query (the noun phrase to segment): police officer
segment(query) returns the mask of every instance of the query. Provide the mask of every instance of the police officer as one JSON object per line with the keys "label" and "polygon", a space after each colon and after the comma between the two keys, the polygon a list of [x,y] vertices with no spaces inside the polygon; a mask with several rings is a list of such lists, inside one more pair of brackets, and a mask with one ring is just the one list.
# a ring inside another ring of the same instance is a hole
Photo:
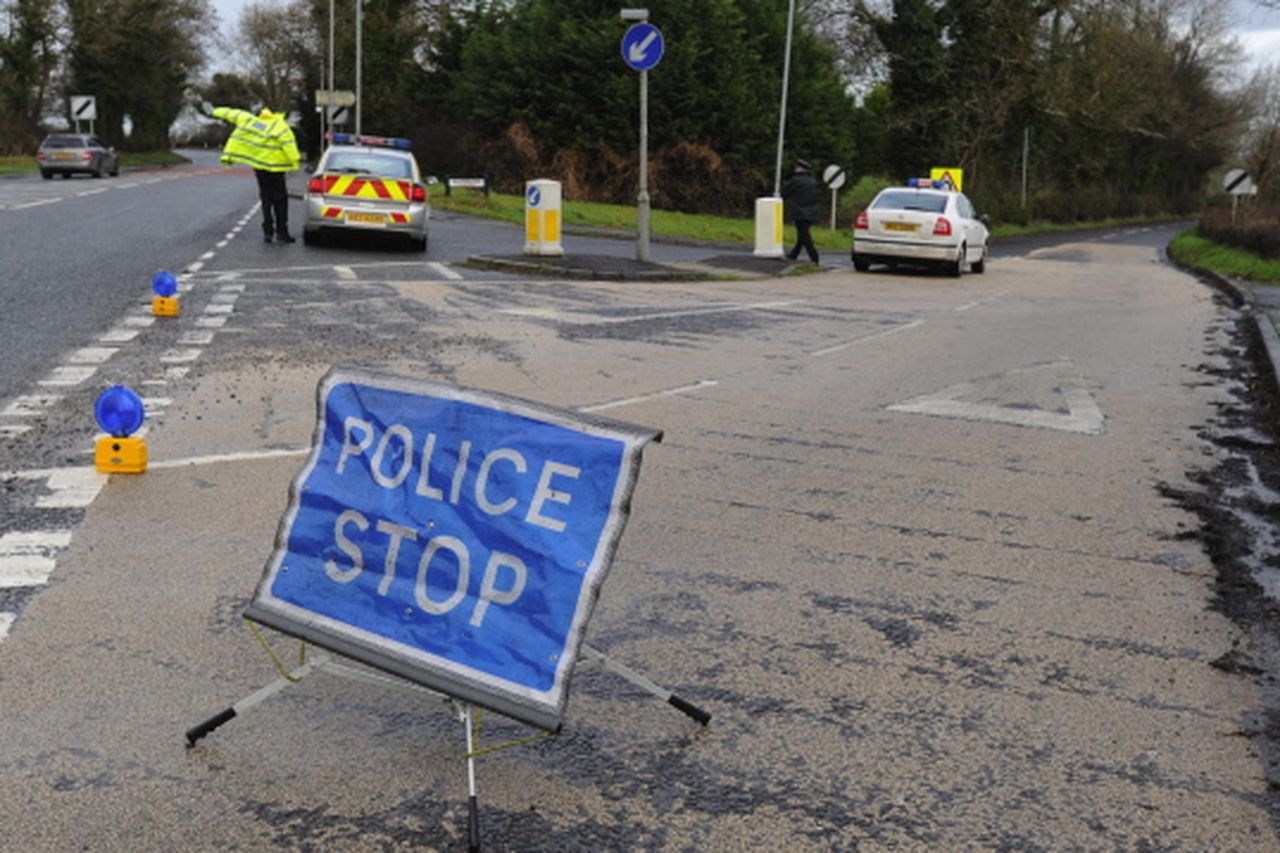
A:
{"label": "police officer", "polygon": [[243,164],[254,168],[262,204],[264,240],[270,244],[274,239],[282,243],[296,243],[288,228],[288,197],[284,174],[300,167],[300,155],[293,132],[282,115],[263,107],[256,116],[253,112],[227,107],[212,107],[206,103],[206,112],[213,117],[230,123],[235,127],[223,149],[221,161],[224,165]]}
{"label": "police officer", "polygon": [[805,249],[811,261],[815,265],[819,263],[819,255],[813,242],[810,229],[819,215],[820,194],[817,182],[811,172],[811,165],[808,161],[797,159],[792,174],[785,183],[781,192],[787,212],[796,227],[797,235],[797,243],[786,256],[793,260],[797,259],[801,248]]}

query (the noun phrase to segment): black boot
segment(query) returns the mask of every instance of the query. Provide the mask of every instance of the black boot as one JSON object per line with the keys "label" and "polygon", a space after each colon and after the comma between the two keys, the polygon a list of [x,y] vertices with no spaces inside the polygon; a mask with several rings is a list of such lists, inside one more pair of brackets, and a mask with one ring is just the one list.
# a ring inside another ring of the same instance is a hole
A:
{"label": "black boot", "polygon": [[282,231],[277,233],[276,238],[278,242],[288,244],[296,243],[296,239],[287,231]]}

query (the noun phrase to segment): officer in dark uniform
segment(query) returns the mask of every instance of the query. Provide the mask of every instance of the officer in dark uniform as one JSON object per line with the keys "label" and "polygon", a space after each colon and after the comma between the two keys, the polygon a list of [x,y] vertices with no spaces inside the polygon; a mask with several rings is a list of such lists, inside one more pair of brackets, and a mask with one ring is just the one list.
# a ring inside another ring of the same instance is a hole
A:
{"label": "officer in dark uniform", "polygon": [[784,184],[781,192],[787,214],[797,228],[797,243],[786,256],[793,260],[797,259],[801,248],[804,248],[813,264],[819,264],[819,256],[812,239],[811,228],[816,221],[819,214],[820,195],[817,181],[811,173],[811,163],[798,158],[795,163],[792,174]]}

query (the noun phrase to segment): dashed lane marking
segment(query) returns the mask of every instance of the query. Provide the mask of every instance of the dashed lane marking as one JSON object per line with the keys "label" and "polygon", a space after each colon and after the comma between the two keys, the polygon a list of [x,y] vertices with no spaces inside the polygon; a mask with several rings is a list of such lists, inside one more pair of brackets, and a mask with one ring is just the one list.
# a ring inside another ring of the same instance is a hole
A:
{"label": "dashed lane marking", "polygon": [[62,386],[71,387],[81,384],[94,376],[99,368],[91,365],[81,366],[71,365],[73,366],[61,366],[53,368],[49,376],[37,381],[40,386]]}
{"label": "dashed lane marking", "polygon": [[0,612],[0,641],[3,641],[8,635],[16,618],[16,614],[9,612]]}
{"label": "dashed lane marking", "polygon": [[99,365],[107,361],[118,352],[118,348],[110,347],[86,347],[72,352],[66,359],[71,364],[88,364]]}
{"label": "dashed lane marking", "polygon": [[916,328],[924,324],[925,320],[915,320],[898,326],[849,341],[810,352],[809,356],[820,357],[835,353],[849,348],[880,339]]}
{"label": "dashed lane marking", "polygon": [[580,407],[578,411],[586,413],[597,412],[676,395],[688,393],[712,387],[720,384],[715,380],[702,380],[696,383],[658,391],[647,394]]}
{"label": "dashed lane marking", "polygon": [[448,280],[463,280],[463,276],[443,263],[439,262],[428,262],[427,266],[443,277]]}
{"label": "dashed lane marking", "polygon": [[43,585],[56,567],[56,561],[53,555],[70,544],[72,534],[70,530],[28,531],[11,532],[0,535],[0,588]]}
{"label": "dashed lane marking", "polygon": [[17,397],[4,409],[0,411],[0,415],[15,417],[27,417],[39,415],[63,399],[62,395],[21,395]]}
{"label": "dashed lane marking", "polygon": [[332,267],[333,271],[340,280],[351,281],[355,281],[358,277],[355,271],[350,266],[335,266]]}

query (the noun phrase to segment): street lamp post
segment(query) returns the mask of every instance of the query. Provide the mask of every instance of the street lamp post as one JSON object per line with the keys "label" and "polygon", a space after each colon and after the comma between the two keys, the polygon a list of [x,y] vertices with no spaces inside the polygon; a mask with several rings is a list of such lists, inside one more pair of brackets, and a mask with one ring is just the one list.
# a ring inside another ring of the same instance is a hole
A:
{"label": "street lamp post", "polygon": [[355,113],[355,131],[358,136],[362,131],[362,32],[363,0],[356,0],[356,17],[355,38],[356,42],[355,55],[355,92],[356,96]]}
{"label": "street lamp post", "polygon": [[780,195],[787,106],[793,30],[794,26],[795,0],[790,0],[787,23],[786,39],[784,51],[784,62],[777,146],[774,191],[775,197]]}

